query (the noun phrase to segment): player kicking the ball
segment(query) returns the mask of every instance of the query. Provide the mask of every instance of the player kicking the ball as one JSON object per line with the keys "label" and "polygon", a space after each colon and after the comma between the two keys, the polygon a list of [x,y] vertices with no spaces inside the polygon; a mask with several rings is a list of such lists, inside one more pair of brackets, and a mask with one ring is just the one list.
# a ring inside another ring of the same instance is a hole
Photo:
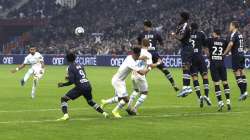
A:
{"label": "player kicking the ball", "polygon": [[84,68],[79,65],[78,66],[75,62],[76,57],[75,54],[70,52],[66,56],[66,58],[69,64],[68,69],[68,76],[65,78],[69,81],[65,83],[58,83],[58,87],[60,87],[69,86],[73,84],[76,86],[72,89],[62,97],[61,98],[61,109],[64,115],[62,118],[58,119],[58,121],[62,121],[67,120],[69,119],[68,110],[68,103],[66,103],[70,100],[74,100],[81,96],[83,96],[86,100],[89,106],[93,107],[97,112],[102,113],[105,118],[108,117],[108,113],[104,112],[102,108],[96,103],[93,101],[92,94],[92,88],[90,83],[86,76],[86,74],[84,70]]}
{"label": "player kicking the ball", "polygon": [[31,67],[26,73],[21,81],[21,85],[24,86],[24,85],[32,74],[33,76],[33,83],[31,95],[32,98],[35,98],[35,94],[36,88],[38,84],[39,79],[41,79],[43,75],[45,70],[43,56],[38,52],[36,52],[36,48],[35,47],[31,47],[29,50],[30,54],[27,56],[26,56],[24,61],[23,64],[19,65],[16,69],[11,70],[12,73],[14,73],[22,69],[27,65],[31,65]]}
{"label": "player kicking the ball", "polygon": [[119,68],[116,74],[113,76],[112,81],[112,86],[114,87],[115,91],[115,97],[105,100],[102,100],[102,109],[105,105],[110,104],[116,103],[118,102],[117,106],[112,110],[112,114],[117,118],[121,118],[121,114],[120,116],[119,111],[120,110],[129,102],[129,97],[126,88],[126,83],[125,81],[129,74],[133,71],[134,71],[141,75],[145,75],[150,69],[148,69],[140,70],[137,66],[136,60],[138,60],[140,56],[141,50],[140,48],[133,48],[133,53],[132,55],[128,55],[122,64]]}

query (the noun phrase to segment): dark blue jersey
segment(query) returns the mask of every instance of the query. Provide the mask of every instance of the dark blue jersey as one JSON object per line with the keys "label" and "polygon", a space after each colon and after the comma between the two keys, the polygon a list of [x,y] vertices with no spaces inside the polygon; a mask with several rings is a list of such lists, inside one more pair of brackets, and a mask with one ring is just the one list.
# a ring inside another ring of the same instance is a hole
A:
{"label": "dark blue jersey", "polygon": [[137,39],[138,40],[138,44],[141,45],[143,39],[148,39],[150,43],[149,50],[150,51],[157,51],[157,44],[160,43],[158,44],[163,45],[163,40],[161,36],[158,32],[154,31],[150,30],[152,31],[144,31],[141,33],[139,35]]}
{"label": "dark blue jersey", "polygon": [[190,37],[190,41],[193,47],[194,53],[195,54],[203,55],[202,54],[202,49],[205,45],[206,40],[206,36],[204,32],[200,31],[192,31]]}
{"label": "dark blue jersey", "polygon": [[69,63],[68,70],[68,79],[71,84],[75,84],[75,86],[79,87],[83,87],[85,83],[88,83],[89,82],[86,76],[86,75],[85,71],[83,67],[77,64],[73,63],[71,63],[70,65]]}
{"label": "dark blue jersey", "polygon": [[182,38],[178,39],[181,41],[182,45],[182,47],[188,47],[186,46],[190,47],[190,27],[188,23],[186,22],[182,24],[180,24],[178,25],[176,30],[176,34]]}
{"label": "dark blue jersey", "polygon": [[238,31],[231,33],[230,40],[232,43],[233,41],[233,45],[231,50],[232,56],[232,57],[243,56],[244,56],[244,46],[243,42],[244,38],[243,40],[243,35]]}
{"label": "dark blue jersey", "polygon": [[225,51],[228,44],[226,40],[220,37],[218,38],[208,38],[206,42],[206,46],[208,47],[209,51],[209,57],[211,62],[221,63],[225,63],[224,62],[223,52]]}

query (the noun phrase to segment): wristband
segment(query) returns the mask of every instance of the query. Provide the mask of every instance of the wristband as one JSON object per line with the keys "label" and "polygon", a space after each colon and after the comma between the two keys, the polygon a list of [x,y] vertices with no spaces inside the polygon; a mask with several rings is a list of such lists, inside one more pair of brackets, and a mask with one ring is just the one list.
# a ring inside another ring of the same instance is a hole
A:
{"label": "wristband", "polygon": [[19,68],[17,66],[16,71],[19,71]]}
{"label": "wristband", "polygon": [[159,65],[162,63],[160,62],[155,63],[158,65]]}

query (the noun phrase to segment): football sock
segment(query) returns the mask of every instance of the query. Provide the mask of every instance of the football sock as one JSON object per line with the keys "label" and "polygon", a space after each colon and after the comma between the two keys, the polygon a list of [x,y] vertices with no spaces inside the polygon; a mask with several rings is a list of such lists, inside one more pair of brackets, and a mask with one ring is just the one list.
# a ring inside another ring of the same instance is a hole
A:
{"label": "football sock", "polygon": [[[161,69],[164,74],[166,77],[170,82],[173,86],[175,86],[175,82],[171,74],[167,69],[168,68],[163,68]],[[163,64],[162,63],[162,65],[163,65]]]}
{"label": "football sock", "polygon": [[199,82],[198,80],[194,80],[193,83],[195,89],[198,99],[200,99],[201,95],[200,89]]}
{"label": "football sock", "polygon": [[61,109],[63,113],[63,114],[67,114],[68,112],[68,103],[64,101],[61,103]]}
{"label": "football sock", "polygon": [[190,77],[190,71],[188,70],[183,70],[183,86],[190,86],[190,79],[191,75]]}
{"label": "football sock", "polygon": [[244,94],[247,90],[247,80],[245,75],[242,75],[241,78],[242,78],[243,88]]}
{"label": "football sock", "polygon": [[130,98],[128,104],[128,109],[130,109],[133,103],[133,102],[138,94],[139,93],[135,91],[134,90],[130,96]]}
{"label": "football sock", "polygon": [[226,98],[226,99],[230,99],[230,89],[228,84],[224,84],[223,87],[224,87],[224,91]]}
{"label": "football sock", "polygon": [[220,86],[219,85],[215,85],[215,91],[218,102],[221,101],[222,101],[221,93]]}
{"label": "football sock", "polygon": [[31,95],[33,99],[35,96],[36,87],[38,83],[38,80],[36,79],[33,80],[32,90]]}
{"label": "football sock", "polygon": [[109,104],[113,104],[118,102],[118,97],[116,96],[114,97],[113,97],[109,99],[106,100],[106,103]]}
{"label": "football sock", "polygon": [[118,112],[116,111],[121,110],[125,105],[126,103],[123,99],[119,101],[117,105],[113,110],[114,112]]}
{"label": "football sock", "polygon": [[244,94],[244,87],[243,82],[241,76],[236,76],[236,80],[239,88],[240,88],[241,94]]}
{"label": "football sock", "polygon": [[88,100],[90,101],[87,101],[90,106],[94,108],[97,112],[102,113],[104,112],[102,108],[96,103],[92,100]]}
{"label": "football sock", "polygon": [[138,106],[141,106],[147,97],[147,95],[143,94],[141,94],[141,95],[138,99],[134,107],[135,111],[136,110],[140,107]]}
{"label": "football sock", "polygon": [[204,90],[205,96],[209,97],[209,83],[208,79],[203,79]]}

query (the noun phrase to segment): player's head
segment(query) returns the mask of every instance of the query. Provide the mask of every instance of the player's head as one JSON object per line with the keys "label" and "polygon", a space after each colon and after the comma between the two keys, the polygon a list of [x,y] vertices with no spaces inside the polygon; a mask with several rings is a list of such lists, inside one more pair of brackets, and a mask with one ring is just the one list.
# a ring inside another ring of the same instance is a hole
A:
{"label": "player's head", "polygon": [[239,22],[237,21],[232,21],[230,24],[229,30],[231,31],[229,32],[233,32],[234,30],[238,30],[240,25],[239,26]]}
{"label": "player's head", "polygon": [[212,32],[212,36],[216,38],[221,36],[221,30],[219,29],[214,29],[213,34]]}
{"label": "player's head", "polygon": [[151,29],[152,27],[152,22],[149,20],[145,20],[144,23],[144,30],[146,30],[146,31]]}
{"label": "player's head", "polygon": [[36,47],[30,47],[29,50],[30,54],[33,55],[36,53]]}
{"label": "player's head", "polygon": [[191,30],[194,31],[198,30],[199,29],[199,25],[197,23],[193,23],[189,26],[191,26]]}
{"label": "player's head", "polygon": [[72,52],[68,52],[66,55],[66,57],[67,61],[71,63],[75,61],[76,57],[76,55]]}
{"label": "player's head", "polygon": [[142,47],[144,47],[148,48],[150,45],[150,41],[149,40],[144,38],[142,41],[142,45],[141,43]]}
{"label": "player's head", "polygon": [[184,22],[188,21],[190,16],[188,12],[181,12],[180,15],[182,21]]}
{"label": "player's head", "polygon": [[136,60],[138,60],[140,56],[141,50],[142,49],[138,47],[134,47],[132,51],[133,51],[133,58]]}

